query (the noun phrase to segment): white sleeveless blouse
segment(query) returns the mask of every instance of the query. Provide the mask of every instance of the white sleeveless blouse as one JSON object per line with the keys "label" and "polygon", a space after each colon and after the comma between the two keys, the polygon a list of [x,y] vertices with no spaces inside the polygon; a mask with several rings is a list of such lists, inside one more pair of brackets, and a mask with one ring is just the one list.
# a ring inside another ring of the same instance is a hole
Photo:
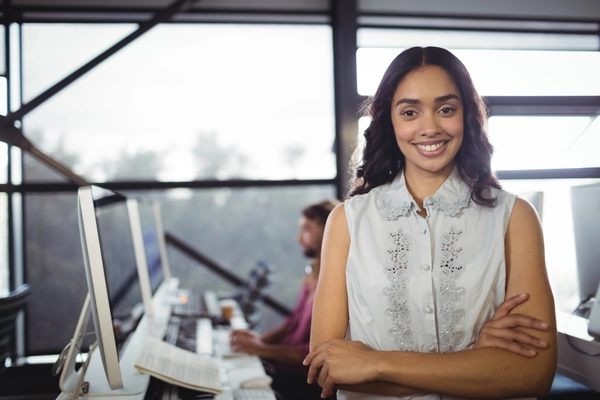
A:
{"label": "white sleeveless blouse", "polygon": [[[470,200],[470,190],[455,168],[447,180],[433,196],[423,199],[428,216],[424,218],[417,214],[419,208],[408,191],[403,172],[392,182],[346,200],[345,209],[351,240],[346,270],[349,314],[348,339],[360,341],[374,349],[425,352],[454,352],[472,347],[484,323],[491,319],[505,295],[505,259],[504,238],[516,196],[502,190],[493,190],[492,194],[497,197],[497,206],[493,208],[480,206]],[[338,399],[392,399],[390,398],[338,390]],[[429,394],[407,398],[430,399],[452,399],[448,396]]]}

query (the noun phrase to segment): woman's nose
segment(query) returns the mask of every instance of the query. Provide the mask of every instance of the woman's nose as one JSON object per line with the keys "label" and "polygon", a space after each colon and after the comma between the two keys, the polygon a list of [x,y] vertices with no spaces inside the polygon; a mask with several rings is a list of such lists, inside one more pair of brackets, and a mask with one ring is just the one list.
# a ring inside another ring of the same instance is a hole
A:
{"label": "woman's nose", "polygon": [[437,120],[437,118],[433,115],[426,113],[421,119],[421,123],[420,135],[425,136],[434,136],[439,133],[440,129]]}

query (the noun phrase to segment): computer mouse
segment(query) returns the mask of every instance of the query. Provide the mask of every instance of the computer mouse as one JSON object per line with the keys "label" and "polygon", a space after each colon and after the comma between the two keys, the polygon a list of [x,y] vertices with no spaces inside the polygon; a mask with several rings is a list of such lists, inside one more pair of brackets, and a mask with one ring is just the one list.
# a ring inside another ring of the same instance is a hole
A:
{"label": "computer mouse", "polygon": [[240,383],[240,387],[243,388],[257,389],[260,388],[269,388],[272,382],[272,378],[268,375],[262,375],[256,377],[250,378]]}

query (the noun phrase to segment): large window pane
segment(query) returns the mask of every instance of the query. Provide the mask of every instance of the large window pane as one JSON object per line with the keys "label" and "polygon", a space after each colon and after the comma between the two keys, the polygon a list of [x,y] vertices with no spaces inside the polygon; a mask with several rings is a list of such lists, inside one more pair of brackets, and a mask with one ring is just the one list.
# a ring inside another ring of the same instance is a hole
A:
{"label": "large window pane", "polygon": [[[8,145],[4,142],[0,142],[0,183],[7,183],[8,173]],[[7,108],[7,101],[8,97],[7,88],[7,79],[4,77],[0,77],[0,114],[6,116],[8,111]]]}
{"label": "large window pane", "polygon": [[[597,73],[600,68],[600,51],[548,51],[526,50],[501,50],[449,48],[466,66],[480,95],[485,96],[595,96],[600,95],[600,79]],[[361,95],[373,95],[385,70],[391,62],[404,48],[361,48],[357,50],[358,90]],[[415,39],[415,45],[421,45],[422,41]]]}
{"label": "large window pane", "polygon": [[[26,116],[24,120],[25,134],[44,151],[70,167],[90,181],[149,179],[176,181],[210,178],[284,179],[331,178],[335,176],[333,91],[331,30],[330,26],[220,25],[177,24],[157,26]],[[43,74],[55,60],[47,57],[38,58],[38,54],[53,54],[54,48],[62,48],[67,25],[24,26],[25,78]],[[107,26],[91,25],[86,28],[88,37],[105,34]],[[26,165],[25,180],[38,180],[40,173],[33,170],[37,164]],[[70,41],[72,47],[62,57],[78,53],[87,41]],[[78,25],[74,32],[82,32]]]}
{"label": "large window pane", "polygon": [[8,228],[7,197],[6,193],[0,193],[0,297],[7,295],[10,290],[9,281],[8,248]]}
{"label": "large window pane", "polygon": [[4,75],[6,71],[5,47],[5,45],[6,26],[4,25],[1,26],[0,27],[0,75]]}
{"label": "large window pane", "polygon": [[108,25],[94,24],[23,24],[22,32],[24,48],[23,53],[23,93],[24,103],[28,102],[73,72],[116,43],[137,28],[137,24],[112,24]]}
{"label": "large window pane", "polygon": [[72,337],[87,290],[77,217],[76,194],[25,195],[26,215],[25,213],[26,230],[25,251],[27,282],[32,287],[27,316],[27,350],[29,354],[57,354],[68,342]]}
{"label": "large window pane", "polygon": [[491,141],[494,146],[494,155],[492,159],[493,170],[548,169],[577,168],[596,167],[600,166],[599,159],[596,149],[600,146],[600,117],[520,116],[498,116],[489,118],[489,130]]}
{"label": "large window pane", "polygon": [[[334,186],[301,186],[300,187],[192,190],[179,189],[164,192],[128,193],[131,197],[142,197],[159,201],[162,205],[165,229],[219,264],[246,279],[250,271],[260,260],[272,263],[276,267],[269,293],[291,308],[296,301],[306,263],[297,240],[298,222],[302,208],[309,203],[335,196]],[[57,353],[71,338],[87,288],[85,280],[76,211],[76,194],[31,194],[26,196],[26,227],[27,231],[26,252],[28,282],[33,289],[28,309],[28,350],[30,354]],[[197,290],[210,289],[231,294],[236,288],[169,245],[168,251],[173,272],[181,281],[181,286]],[[281,315],[266,311],[260,327],[265,329],[281,321]]]}
{"label": "large window pane", "polygon": [[4,116],[6,116],[8,112],[8,93],[7,80],[5,76],[0,76],[0,114]]}

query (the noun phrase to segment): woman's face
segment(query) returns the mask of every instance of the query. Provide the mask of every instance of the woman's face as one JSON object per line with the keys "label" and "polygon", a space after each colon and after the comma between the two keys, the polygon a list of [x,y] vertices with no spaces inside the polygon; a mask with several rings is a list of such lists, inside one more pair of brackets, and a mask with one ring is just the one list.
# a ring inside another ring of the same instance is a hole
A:
{"label": "woman's face", "polygon": [[398,85],[392,100],[391,109],[392,122],[397,143],[405,158],[405,173],[423,176],[430,176],[449,175],[454,165],[454,159],[461,145],[463,138],[463,106],[460,92],[452,79],[444,69],[436,66],[426,66],[410,72]]}

